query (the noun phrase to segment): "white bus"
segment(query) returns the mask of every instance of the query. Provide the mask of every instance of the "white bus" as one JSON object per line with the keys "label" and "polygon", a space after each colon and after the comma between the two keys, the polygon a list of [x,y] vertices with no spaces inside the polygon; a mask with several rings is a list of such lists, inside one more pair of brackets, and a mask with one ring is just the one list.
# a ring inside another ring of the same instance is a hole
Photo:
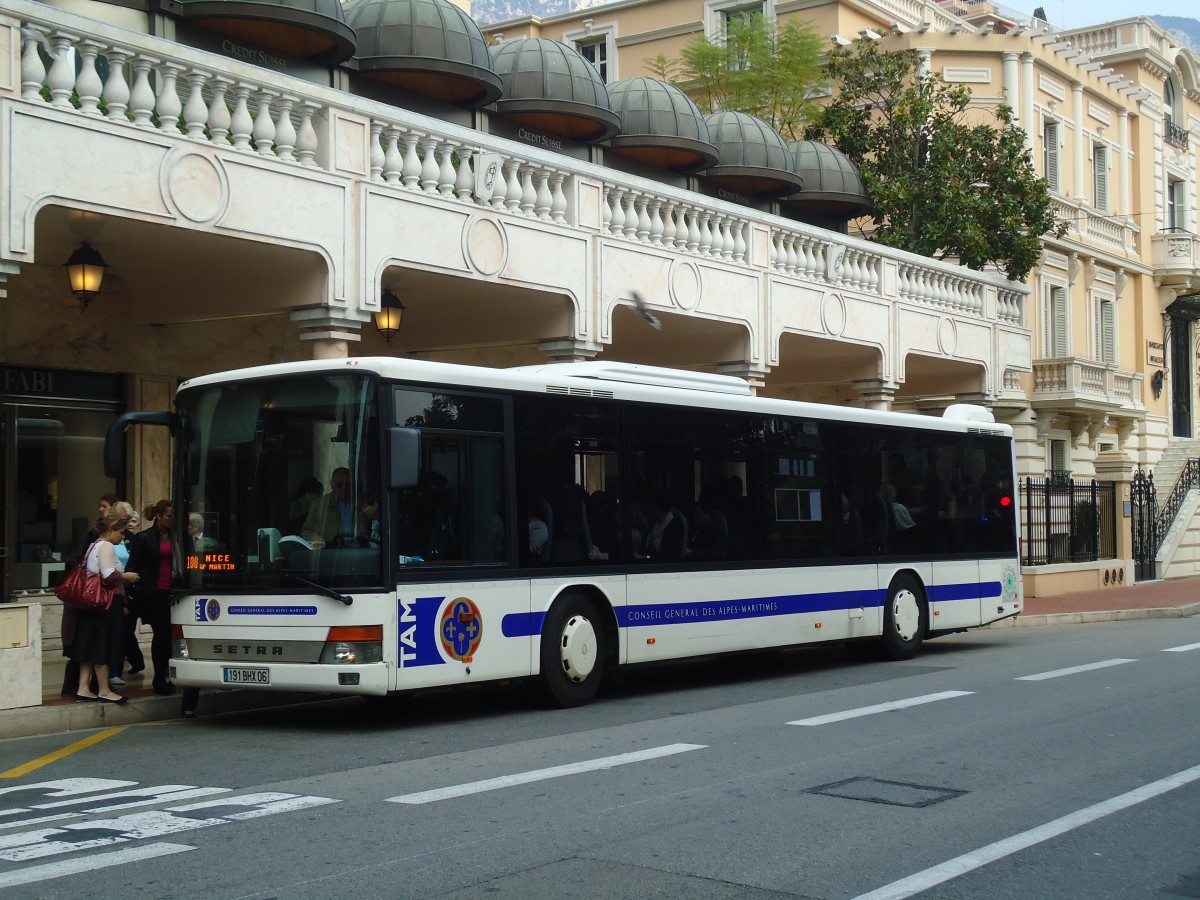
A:
{"label": "white bus", "polygon": [[[550,703],[570,707],[590,702],[605,674],[640,663],[818,642],[870,642],[889,659],[910,658],[927,639],[1017,615],[1022,608],[1011,430],[980,407],[955,405],[939,418],[754,397],[742,379],[618,363],[572,363],[503,370],[391,358],[354,358],[273,365],[195,378],[179,386],[175,413],[128,413],[111,428],[105,461],[115,471],[128,424],[170,425],[175,435],[174,503],[180,583],[173,595],[171,679],[179,685],[373,695],[518,678],[538,678]],[[193,512],[203,516],[204,547],[193,547],[185,529]]]}

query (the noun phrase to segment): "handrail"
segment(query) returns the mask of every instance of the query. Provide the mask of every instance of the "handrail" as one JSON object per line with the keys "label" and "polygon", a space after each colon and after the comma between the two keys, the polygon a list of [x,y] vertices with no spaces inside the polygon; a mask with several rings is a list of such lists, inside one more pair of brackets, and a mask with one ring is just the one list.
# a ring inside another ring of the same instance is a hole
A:
{"label": "handrail", "polygon": [[1186,460],[1183,468],[1167,500],[1158,511],[1156,519],[1156,545],[1153,549],[1156,555],[1179,513],[1186,495],[1194,488],[1200,486],[1200,458]]}

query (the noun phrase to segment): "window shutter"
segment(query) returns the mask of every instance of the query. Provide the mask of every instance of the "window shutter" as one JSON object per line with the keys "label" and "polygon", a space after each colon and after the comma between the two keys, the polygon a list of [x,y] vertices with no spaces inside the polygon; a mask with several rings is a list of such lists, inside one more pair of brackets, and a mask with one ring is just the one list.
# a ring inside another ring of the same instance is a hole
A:
{"label": "window shutter", "polygon": [[1107,212],[1109,208],[1107,179],[1108,165],[1108,155],[1106,146],[1094,145],[1093,150],[1094,186],[1094,207],[1101,212]]}
{"label": "window shutter", "polygon": [[1116,364],[1115,337],[1115,303],[1109,299],[1102,299],[1099,304],[1098,315],[1098,346],[1100,360],[1108,364]]}
{"label": "window shutter", "polygon": [[1052,285],[1048,288],[1045,311],[1045,345],[1048,357],[1063,357],[1067,355],[1067,322],[1066,291],[1065,287]]}
{"label": "window shutter", "polygon": [[1061,440],[1050,440],[1050,467],[1052,471],[1058,472],[1062,472],[1066,470],[1066,452],[1065,442]]}
{"label": "window shutter", "polygon": [[1044,176],[1050,188],[1055,191],[1059,190],[1059,151],[1058,124],[1054,122],[1047,122],[1044,127]]}

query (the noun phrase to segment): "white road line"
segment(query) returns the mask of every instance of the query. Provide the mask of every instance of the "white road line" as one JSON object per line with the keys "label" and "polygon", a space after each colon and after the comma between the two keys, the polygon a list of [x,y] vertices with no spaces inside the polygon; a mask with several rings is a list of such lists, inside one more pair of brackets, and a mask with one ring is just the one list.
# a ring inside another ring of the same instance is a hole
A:
{"label": "white road line", "polygon": [[1195,766],[1024,832],[999,841],[860,896],[854,900],[901,900],[972,871],[983,866],[1160,795],[1191,783],[1200,779],[1200,766]]}
{"label": "white road line", "polygon": [[1192,644],[1169,648],[1165,648],[1163,652],[1183,652],[1200,649],[1200,643],[1194,643]]}
{"label": "white road line", "polygon": [[970,695],[974,692],[964,691],[946,691],[937,693],[901,700],[809,718],[787,722],[786,724],[793,725],[816,726],[889,711],[897,710],[958,697]]}
{"label": "white road line", "polygon": [[417,805],[525,784],[650,760],[700,749],[705,749],[705,745],[679,743],[655,748],[528,772],[427,791],[387,798],[387,802]]}
{"label": "white road line", "polygon": [[1013,680],[1028,681],[1040,681],[1119,665],[1138,661],[1134,659],[1119,658],[1072,667],[1031,675],[1019,677]]}
{"label": "white road line", "polygon": [[99,854],[83,855],[57,862],[38,865],[0,873],[0,889],[91,871],[98,869],[195,850],[193,846],[167,843],[153,843],[141,847],[131,848]]}

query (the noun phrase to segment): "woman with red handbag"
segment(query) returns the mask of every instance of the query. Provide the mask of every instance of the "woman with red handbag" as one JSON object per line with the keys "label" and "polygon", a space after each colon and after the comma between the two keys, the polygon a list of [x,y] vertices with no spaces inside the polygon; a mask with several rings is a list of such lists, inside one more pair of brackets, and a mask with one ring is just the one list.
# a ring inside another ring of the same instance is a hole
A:
{"label": "woman with red handbag", "polygon": [[[110,630],[108,623],[108,610],[91,610],[75,609],[76,629],[74,651],[80,670],[76,701],[124,704],[129,699],[114,692],[108,682]],[[124,516],[110,512],[96,520],[95,529],[99,536],[87,551],[85,567],[88,574],[100,576],[105,588],[112,588],[116,595],[113,602],[123,603],[123,585],[136,583],[140,577],[135,573],[126,573],[117,556],[114,546],[124,539]],[[90,694],[90,683],[94,672],[100,690],[98,694]]]}

